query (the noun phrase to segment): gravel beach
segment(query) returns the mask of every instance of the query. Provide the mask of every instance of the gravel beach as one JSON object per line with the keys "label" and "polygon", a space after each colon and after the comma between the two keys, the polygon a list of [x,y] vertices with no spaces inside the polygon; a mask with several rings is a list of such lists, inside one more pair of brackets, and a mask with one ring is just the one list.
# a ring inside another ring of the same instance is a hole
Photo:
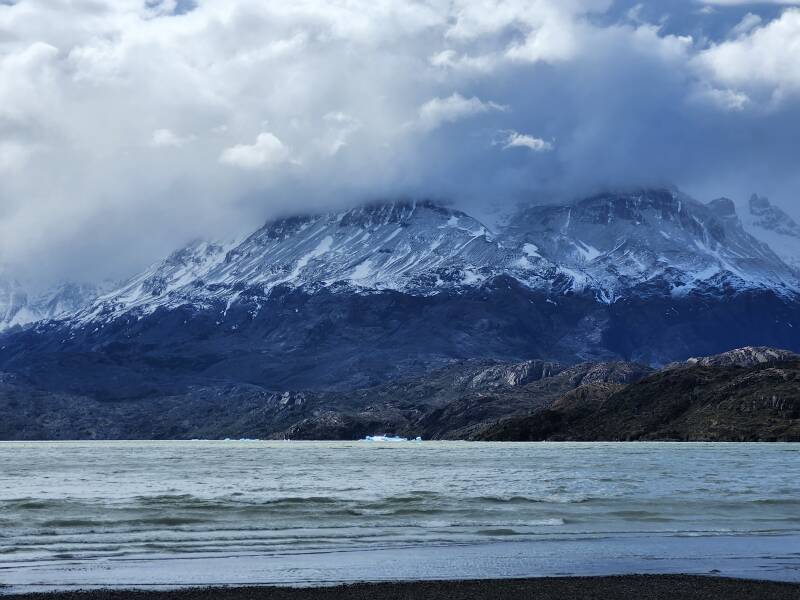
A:
{"label": "gravel beach", "polygon": [[508,599],[563,600],[800,600],[800,584],[695,576],[667,575],[639,576],[538,578],[533,579],[367,583],[328,587],[302,588],[258,587],[195,588],[163,591],[105,590],[41,593],[3,596],[4,600],[404,600],[500,600]]}

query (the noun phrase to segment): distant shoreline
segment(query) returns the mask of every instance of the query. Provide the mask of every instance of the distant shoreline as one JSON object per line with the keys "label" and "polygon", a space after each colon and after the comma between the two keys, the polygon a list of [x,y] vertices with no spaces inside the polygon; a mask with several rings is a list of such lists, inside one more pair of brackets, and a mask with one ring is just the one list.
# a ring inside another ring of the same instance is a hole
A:
{"label": "distant shoreline", "polygon": [[69,591],[0,595],[5,600],[379,600],[385,599],[400,600],[512,600],[526,599],[537,600],[587,600],[601,598],[605,600],[729,600],[796,600],[800,595],[800,584],[779,582],[686,575],[627,575],[596,577],[552,577],[521,579],[363,583],[322,587],[222,587],[188,588],[162,591],[106,589],[82,591]]}
{"label": "distant shoreline", "polygon": [[422,443],[443,443],[506,444],[550,444],[554,445],[565,444],[644,444],[662,443],[677,444],[709,444],[720,445],[729,444],[734,445],[757,444],[771,445],[782,444],[800,444],[800,440],[691,440],[669,439],[633,439],[629,440],[607,439],[592,440],[580,439],[536,440],[481,440],[459,439],[436,439],[408,440],[404,442],[385,441],[369,441],[362,439],[345,439],[329,438],[307,439],[223,439],[139,438],[102,438],[48,439],[0,439],[0,444],[45,443],[53,444],[60,443],[68,444],[93,442],[112,443],[145,443],[154,442],[171,443],[175,442],[192,443],[330,443],[357,443],[364,442],[365,446],[382,444],[400,447]]}

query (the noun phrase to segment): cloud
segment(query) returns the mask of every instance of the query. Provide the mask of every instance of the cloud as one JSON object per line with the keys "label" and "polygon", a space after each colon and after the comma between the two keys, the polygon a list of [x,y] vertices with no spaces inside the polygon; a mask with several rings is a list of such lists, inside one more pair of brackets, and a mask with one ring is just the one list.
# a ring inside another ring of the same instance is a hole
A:
{"label": "cloud", "polygon": [[13,172],[22,169],[28,161],[29,157],[34,153],[35,149],[31,147],[11,141],[0,141],[0,172]]}
{"label": "cloud", "polygon": [[346,147],[349,138],[357,131],[361,128],[362,124],[355,118],[343,112],[331,112],[323,115],[323,120],[328,127],[319,133],[320,135],[314,142],[317,147],[323,155],[334,156]]}
{"label": "cloud", "polygon": [[732,30],[732,34],[735,36],[743,36],[762,23],[762,18],[758,15],[748,12]]}
{"label": "cloud", "polygon": [[703,3],[678,0],[351,0],[347,2],[255,0],[119,0],[112,3],[28,0],[0,8],[0,262],[17,266],[19,278],[123,278],[195,236],[227,237],[254,229],[267,218],[294,211],[326,210],[377,197],[416,195],[445,197],[478,214],[491,214],[519,202],[564,200],[605,187],[674,183],[700,195],[746,197],[754,190],[772,197],[793,213],[800,179],[795,163],[800,132],[799,10],[773,3]]}
{"label": "cloud", "polygon": [[729,6],[740,6],[757,5],[761,4],[766,5],[780,5],[778,6],[795,5],[800,4],[800,0],[701,0],[701,2],[708,5]]}
{"label": "cloud", "polygon": [[751,103],[751,99],[744,93],[729,89],[718,89],[708,86],[698,87],[695,98],[701,101],[707,102],[727,111],[741,111],[747,108]]}
{"label": "cloud", "polygon": [[459,55],[452,47],[430,56],[429,60],[430,64],[435,67],[457,70],[467,71],[490,72],[497,67],[498,63],[502,60],[502,56],[493,53],[489,54],[475,56],[465,55]]}
{"label": "cloud", "polygon": [[433,130],[445,123],[452,123],[466,118],[493,111],[506,111],[507,107],[491,101],[485,102],[476,97],[466,98],[458,93],[454,93],[447,98],[434,98],[424,103],[419,109],[419,125],[425,130]]}
{"label": "cloud", "polygon": [[535,152],[545,152],[553,150],[555,144],[530,135],[519,133],[515,131],[511,131],[506,133],[505,139],[503,143],[503,149],[516,148],[526,148]]}
{"label": "cloud", "polygon": [[289,158],[289,149],[273,134],[269,132],[263,132],[258,135],[253,145],[240,144],[225,149],[220,156],[220,162],[233,166],[245,169],[255,169],[274,166],[286,162]]}
{"label": "cloud", "polygon": [[165,129],[161,128],[154,131],[151,138],[151,145],[155,147],[181,147],[191,142],[195,139],[195,136],[180,136],[169,129]]}
{"label": "cloud", "polygon": [[775,101],[781,101],[788,95],[800,92],[800,9],[788,9],[778,18],[759,27],[757,22],[752,17],[736,38],[714,45],[701,53],[697,60],[713,80],[734,90],[759,92]]}

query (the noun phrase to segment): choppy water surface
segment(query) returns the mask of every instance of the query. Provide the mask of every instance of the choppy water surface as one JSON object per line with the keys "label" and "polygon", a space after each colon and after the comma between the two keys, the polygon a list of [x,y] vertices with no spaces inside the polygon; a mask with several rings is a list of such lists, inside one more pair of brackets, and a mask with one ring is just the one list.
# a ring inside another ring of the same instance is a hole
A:
{"label": "choppy water surface", "polygon": [[209,442],[88,442],[84,443],[0,443],[0,582],[21,570],[62,563],[87,564],[130,559],[292,555],[350,550],[424,549],[514,541],[549,543],[576,540],[738,536],[796,536],[800,531],[800,444],[553,444]]}

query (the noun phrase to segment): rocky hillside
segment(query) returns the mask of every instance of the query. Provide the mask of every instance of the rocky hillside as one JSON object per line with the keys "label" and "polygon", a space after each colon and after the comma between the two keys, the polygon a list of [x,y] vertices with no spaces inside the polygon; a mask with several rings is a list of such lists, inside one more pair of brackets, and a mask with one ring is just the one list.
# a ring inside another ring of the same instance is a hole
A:
{"label": "rocky hillside", "polygon": [[481,432],[477,437],[486,440],[667,440],[690,441],[800,441],[800,356],[780,351],[746,348],[718,356],[692,360],[652,374],[633,384],[621,387],[589,386],[566,394],[549,407],[531,415],[505,419]]}
{"label": "rocky hillside", "polygon": [[764,364],[770,364],[793,361],[798,355],[790,351],[764,347],[744,347],[716,355],[703,357],[690,357],[686,361],[669,364],[667,368],[679,368],[696,365],[700,366],[727,367],[752,367]]}
{"label": "rocky hillside", "polygon": [[462,439],[503,417],[527,414],[548,406],[567,391],[591,382],[607,382],[614,385],[634,381],[651,371],[644,367],[623,363],[578,365],[571,367],[540,361],[528,361],[521,363],[456,363],[423,376],[348,392],[271,391],[258,386],[245,384],[196,386],[185,393],[141,399],[102,401],[84,396],[42,391],[18,376],[5,373],[0,379],[0,411],[6,417],[0,421],[0,439],[177,439],[196,438],[355,439],[376,433],[390,433],[429,439]]}
{"label": "rocky hillside", "polygon": [[[17,375],[0,375],[0,439],[185,439],[194,438],[355,439],[381,433],[428,439],[529,440],[800,440],[800,356],[767,349],[741,349],[722,356],[674,365],[659,371],[629,362],[587,363],[571,366],[539,361],[516,363],[455,363],[423,376],[348,392],[272,391],[253,384],[224,384],[196,386],[180,394],[109,402],[78,395],[43,391]],[[765,361],[740,360],[752,356],[773,357]]]}

